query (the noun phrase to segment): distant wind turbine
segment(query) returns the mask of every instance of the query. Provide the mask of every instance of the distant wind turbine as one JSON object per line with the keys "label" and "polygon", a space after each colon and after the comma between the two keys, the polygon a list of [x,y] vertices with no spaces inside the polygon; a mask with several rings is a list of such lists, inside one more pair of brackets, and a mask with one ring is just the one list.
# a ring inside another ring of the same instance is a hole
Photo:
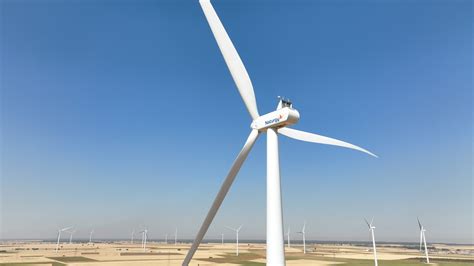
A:
{"label": "distant wind turbine", "polygon": [[419,219],[417,218],[420,231],[420,250],[421,252],[422,241],[424,244],[426,260],[426,263],[429,263],[429,259],[427,246],[426,241],[425,233],[426,229],[424,227],[421,223]]}
{"label": "distant wind turbine", "polygon": [[235,232],[236,234],[236,256],[239,256],[239,232],[241,229],[243,225],[239,226],[241,227],[235,228],[234,228],[226,226],[226,228]]}
{"label": "distant wind turbine", "polygon": [[290,227],[288,227],[287,236],[287,247],[290,248],[291,247],[290,240]]}
{"label": "distant wind turbine", "polygon": [[224,233],[222,233],[221,236],[221,244],[224,245]]}
{"label": "distant wind turbine", "polygon": [[175,231],[175,245],[177,245],[177,237],[178,233],[178,229],[176,226]]}
{"label": "distant wind turbine", "polygon": [[165,237],[165,244],[168,244],[168,235],[166,232]]}
{"label": "distant wind turbine", "polygon": [[73,231],[68,231],[69,234],[70,232],[69,244],[72,244],[72,240],[73,234],[78,230],[71,230]]}
{"label": "distant wind turbine", "polygon": [[306,253],[306,248],[305,237],[305,233],[306,221],[304,221],[304,224],[302,230],[299,232],[296,233],[302,234],[303,242],[303,250],[305,255]]}
{"label": "distant wind turbine", "polygon": [[375,235],[374,228],[375,230],[375,226],[373,226],[373,222],[374,218],[373,217],[370,223],[364,218],[365,221],[369,228],[369,230],[371,233],[372,241],[373,245],[373,249],[374,257],[375,266],[379,266],[378,265],[376,250]]}
{"label": "distant wind turbine", "polygon": [[92,229],[89,236],[89,244],[92,244],[92,236],[94,232],[94,229]]}
{"label": "distant wind turbine", "polygon": [[68,230],[73,228],[72,225],[71,227],[67,227],[62,229],[58,229],[58,235],[57,239],[56,252],[58,252],[59,248],[59,243],[61,235],[61,233]]}
{"label": "distant wind turbine", "polygon": [[144,252],[146,250],[147,236],[148,230],[146,229],[145,229],[140,232],[138,233],[142,233],[142,246]]}
{"label": "distant wind turbine", "polygon": [[131,235],[131,243],[132,245],[134,241],[135,229],[133,229]]}

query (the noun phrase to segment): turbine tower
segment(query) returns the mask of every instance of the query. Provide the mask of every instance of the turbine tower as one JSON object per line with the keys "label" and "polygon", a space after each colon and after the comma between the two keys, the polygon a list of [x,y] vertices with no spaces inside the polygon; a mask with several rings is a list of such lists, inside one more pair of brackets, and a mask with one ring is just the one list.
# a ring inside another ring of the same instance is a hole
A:
{"label": "turbine tower", "polygon": [[134,241],[135,229],[133,229],[131,235],[131,243],[132,245]]}
{"label": "turbine tower", "polygon": [[221,244],[224,245],[224,233],[222,233],[221,236]]}
{"label": "turbine tower", "polygon": [[424,244],[426,260],[426,263],[429,263],[429,259],[427,246],[426,241],[425,233],[426,229],[424,227],[421,223],[419,219],[417,218],[420,231],[420,250],[421,252],[422,241]]}
{"label": "turbine tower", "polygon": [[288,227],[287,236],[287,247],[290,248],[291,247],[290,240],[290,227]]}
{"label": "turbine tower", "polygon": [[165,236],[165,244],[168,244],[168,233],[166,233]]}
{"label": "turbine tower", "polygon": [[369,230],[371,233],[372,241],[373,245],[373,249],[374,257],[375,266],[378,266],[378,264],[376,250],[375,235],[374,228],[375,230],[375,226],[373,226],[373,217],[370,223],[364,218],[365,221],[369,228]]}
{"label": "turbine tower", "polygon": [[302,234],[303,244],[303,251],[305,255],[306,253],[306,247],[305,238],[306,240],[305,235],[305,233],[306,221],[304,221],[304,224],[301,231],[296,233]]}
{"label": "turbine tower", "polygon": [[175,245],[177,245],[177,237],[178,233],[178,229],[176,226],[175,231],[175,238],[174,236],[175,240]]}
{"label": "turbine tower", "polygon": [[59,249],[59,243],[62,231],[63,232],[71,229],[74,227],[70,226],[72,227],[67,227],[62,229],[58,229],[58,235],[57,239],[56,252],[57,253]]}
{"label": "turbine tower", "polygon": [[73,231],[68,231],[69,234],[70,232],[69,244],[72,244],[72,240],[73,234],[78,230],[71,230]]}
{"label": "turbine tower", "polygon": [[252,83],[243,63],[209,0],[200,0],[200,4],[234,81],[252,119],[250,135],[234,162],[224,181],[182,265],[188,265],[201,242],[232,184],[237,174],[258,137],[262,133],[267,133],[267,226],[266,230],[267,242],[267,249],[266,253],[267,265],[285,265],[284,242],[283,221],[281,191],[279,160],[278,133],[294,139],[303,141],[338,146],[358,150],[376,156],[364,149],[346,142],[319,135],[293,129],[286,127],[299,121],[299,112],[295,109],[290,101],[282,98],[278,102],[277,110],[261,116],[258,111],[256,100]]}
{"label": "turbine tower", "polygon": [[238,228],[234,228],[226,226],[226,228],[235,232],[236,234],[236,256],[239,256],[239,232],[241,229],[243,225],[239,226]]}
{"label": "turbine tower", "polygon": [[142,245],[143,251],[146,251],[147,235],[148,230],[146,229],[143,230],[138,233],[141,233],[142,235]]}
{"label": "turbine tower", "polygon": [[92,236],[94,232],[94,229],[92,229],[89,236],[89,244],[92,244]]}

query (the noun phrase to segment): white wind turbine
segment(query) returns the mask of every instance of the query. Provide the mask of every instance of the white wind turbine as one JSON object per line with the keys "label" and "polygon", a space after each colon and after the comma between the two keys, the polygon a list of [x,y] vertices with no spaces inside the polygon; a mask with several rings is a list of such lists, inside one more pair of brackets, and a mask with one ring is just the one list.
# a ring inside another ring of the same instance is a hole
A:
{"label": "white wind turbine", "polygon": [[59,243],[62,231],[63,232],[71,229],[74,227],[70,226],[72,227],[67,227],[62,229],[58,229],[58,235],[57,239],[56,252],[58,252],[59,248]]}
{"label": "white wind turbine", "polygon": [[89,236],[89,244],[92,244],[92,236],[94,232],[94,229],[92,229]]}
{"label": "white wind turbine", "polygon": [[375,266],[378,266],[377,256],[376,251],[375,234],[374,229],[375,231],[375,226],[373,226],[373,217],[370,223],[364,218],[364,219],[368,226],[371,233],[372,241],[373,245],[373,249],[374,257]]}
{"label": "white wind turbine", "polygon": [[131,235],[131,243],[132,245],[134,241],[135,229],[133,229]]}
{"label": "white wind turbine", "polygon": [[178,233],[178,229],[176,226],[175,231],[175,236],[174,234],[175,238],[175,245],[177,245],[177,237]]}
{"label": "white wind turbine", "polygon": [[166,232],[165,237],[165,244],[168,244],[168,235]]}
{"label": "white wind turbine", "polygon": [[236,234],[236,256],[239,256],[239,232],[241,229],[243,225],[239,226],[238,228],[234,228],[226,226],[226,228],[235,232]]}
{"label": "white wind turbine", "polygon": [[78,230],[72,230],[67,232],[70,233],[69,244],[72,244],[72,240],[73,234]]}
{"label": "white wind turbine", "polygon": [[146,251],[147,236],[148,230],[146,229],[143,230],[138,233],[141,233],[142,235],[142,245],[143,251]]}
{"label": "white wind turbine", "polygon": [[245,144],[235,160],[222,185],[182,265],[188,265],[206,233],[242,165],[258,137],[262,133],[267,133],[267,236],[267,265],[285,265],[283,221],[279,161],[278,133],[297,140],[343,147],[358,150],[374,156],[371,152],[349,143],[323,136],[293,129],[286,127],[299,121],[299,112],[293,108],[292,104],[289,100],[280,99],[277,110],[260,116],[258,110],[252,83],[243,63],[209,0],[200,0],[201,6],[223,56],[239,92],[253,120],[250,126],[252,130]]}
{"label": "white wind turbine", "polygon": [[224,233],[222,233],[221,236],[221,244],[224,245]]}
{"label": "white wind turbine", "polygon": [[304,224],[301,231],[296,233],[302,234],[303,245],[303,249],[305,255],[306,253],[306,244],[305,239],[306,241],[305,235],[306,221],[304,221]]}
{"label": "white wind turbine", "polygon": [[288,227],[287,236],[287,247],[290,248],[291,247],[290,240],[290,227]]}
{"label": "white wind turbine", "polygon": [[424,244],[425,253],[426,259],[426,263],[429,263],[429,259],[427,246],[426,241],[425,233],[426,229],[424,227],[421,223],[419,219],[417,218],[420,231],[420,250],[421,252],[422,241]]}

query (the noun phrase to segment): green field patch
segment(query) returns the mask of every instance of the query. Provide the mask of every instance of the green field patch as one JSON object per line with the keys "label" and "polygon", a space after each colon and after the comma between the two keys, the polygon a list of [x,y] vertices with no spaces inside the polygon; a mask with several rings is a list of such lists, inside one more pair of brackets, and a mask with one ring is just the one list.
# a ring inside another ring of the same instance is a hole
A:
{"label": "green field patch", "polygon": [[439,266],[473,266],[474,264],[474,260],[465,260],[447,259],[430,259],[430,263],[435,263]]}
{"label": "green field patch", "polygon": [[86,257],[78,256],[73,256],[69,257],[63,256],[65,257],[47,257],[50,259],[65,263],[82,262],[95,262],[98,260],[91,259]]}

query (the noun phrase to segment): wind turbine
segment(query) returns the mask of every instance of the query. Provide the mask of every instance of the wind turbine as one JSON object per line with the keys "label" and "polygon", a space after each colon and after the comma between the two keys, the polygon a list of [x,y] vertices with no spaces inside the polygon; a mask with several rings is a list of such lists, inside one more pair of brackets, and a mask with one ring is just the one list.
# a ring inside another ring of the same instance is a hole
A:
{"label": "wind turbine", "polygon": [[73,231],[68,231],[69,234],[70,232],[69,244],[72,244],[72,240],[73,234],[78,230],[71,230]]}
{"label": "wind turbine", "polygon": [[279,160],[278,133],[297,140],[343,147],[358,150],[374,156],[371,152],[349,143],[323,136],[293,129],[286,127],[299,121],[299,112],[294,109],[291,101],[280,98],[276,111],[260,116],[257,105],[252,83],[243,63],[209,0],[200,0],[200,4],[239,92],[252,118],[251,132],[245,144],[235,160],[222,185],[182,265],[188,265],[206,233],[242,165],[258,137],[262,133],[267,133],[267,236],[267,265],[285,265],[283,221]]}
{"label": "wind turbine", "polygon": [[131,235],[131,244],[133,244],[135,232],[135,229],[133,229]]}
{"label": "wind turbine", "polygon": [[92,236],[94,232],[94,229],[92,229],[89,236],[89,244],[92,244]]}
{"label": "wind turbine", "polygon": [[243,225],[239,226],[241,227],[235,228],[234,228],[226,226],[226,228],[235,232],[236,234],[236,256],[239,256],[239,232],[241,229]]}
{"label": "wind turbine", "polygon": [[290,227],[288,227],[287,236],[287,247],[290,248],[291,247],[290,240]]}
{"label": "wind turbine", "polygon": [[67,227],[62,229],[58,229],[58,235],[57,239],[56,252],[58,252],[59,248],[59,243],[61,235],[62,232],[65,231],[66,231],[73,228],[72,225],[71,227]]}
{"label": "wind turbine", "polygon": [[222,233],[221,236],[221,244],[224,245],[224,233]]}
{"label": "wind turbine", "polygon": [[168,235],[166,232],[165,237],[165,244],[168,244]]}
{"label": "wind turbine", "polygon": [[375,230],[375,226],[373,226],[373,217],[370,223],[364,218],[365,221],[369,228],[369,230],[371,233],[372,241],[373,245],[373,249],[374,257],[375,266],[378,266],[378,264],[376,250],[375,235],[374,228]]}
{"label": "wind turbine", "polygon": [[304,221],[304,224],[301,231],[296,233],[302,234],[303,244],[303,250],[305,255],[306,253],[306,248],[305,237],[305,233],[306,221]]}
{"label": "wind turbine", "polygon": [[177,237],[178,233],[178,229],[176,226],[175,231],[175,245],[177,245]]}
{"label": "wind turbine", "polygon": [[142,245],[143,251],[146,251],[147,235],[148,230],[146,229],[143,230],[138,233],[141,233],[142,235]]}
{"label": "wind turbine", "polygon": [[429,263],[429,259],[427,246],[426,241],[425,233],[426,229],[424,227],[421,223],[419,219],[417,218],[420,231],[420,250],[421,252],[422,241],[424,244],[426,260],[426,263]]}

